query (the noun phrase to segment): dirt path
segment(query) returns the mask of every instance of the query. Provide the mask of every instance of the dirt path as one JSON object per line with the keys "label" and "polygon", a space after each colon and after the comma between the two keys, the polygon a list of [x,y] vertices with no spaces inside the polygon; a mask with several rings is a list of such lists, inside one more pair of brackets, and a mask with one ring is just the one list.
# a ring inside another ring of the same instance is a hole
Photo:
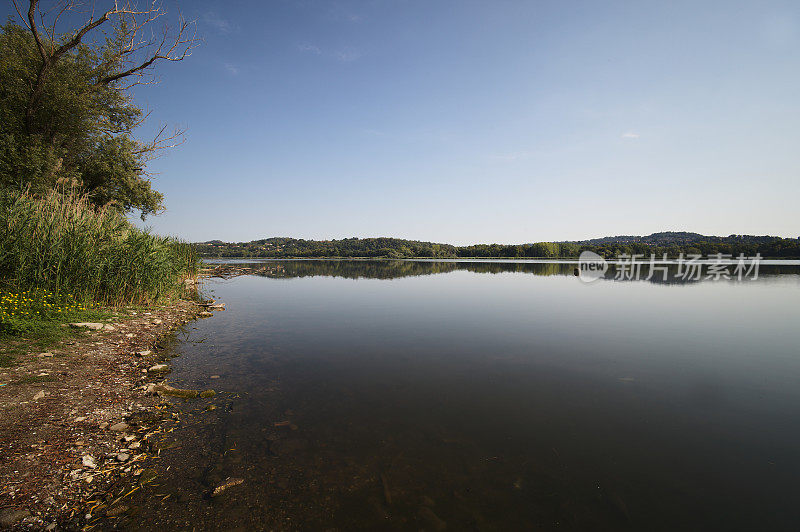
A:
{"label": "dirt path", "polygon": [[108,324],[112,330],[88,331],[78,338],[64,341],[45,353],[30,353],[14,367],[0,369],[0,528],[63,530],[77,529],[90,522],[92,508],[86,506],[86,501],[98,499],[125,476],[143,474],[138,465],[147,455],[147,439],[169,413],[170,403],[159,397],[145,394],[146,383],[160,382],[164,376],[148,369],[163,360],[163,348],[175,339],[172,331],[197,317],[210,315],[194,302],[178,301],[166,306],[138,312],[122,312]]}

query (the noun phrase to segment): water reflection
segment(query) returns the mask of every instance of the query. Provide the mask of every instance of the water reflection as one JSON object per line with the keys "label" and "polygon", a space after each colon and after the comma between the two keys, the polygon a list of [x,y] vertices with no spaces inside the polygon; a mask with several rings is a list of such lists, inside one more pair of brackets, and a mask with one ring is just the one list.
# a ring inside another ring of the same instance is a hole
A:
{"label": "water reflection", "polygon": [[[485,261],[385,260],[378,261],[372,260],[265,260],[257,262],[237,261],[212,261],[213,265],[224,266],[219,272],[228,272],[227,276],[244,274],[274,278],[286,278],[319,276],[338,277],[350,279],[392,279],[413,276],[434,275],[462,271],[493,274],[506,273],[523,273],[542,276],[558,275],[565,276],[577,276],[579,265],[575,262],[546,262],[512,261],[497,262]],[[699,276],[677,264],[658,265],[653,269],[647,262],[638,265],[635,277],[613,264],[600,279],[620,281],[641,280],[657,283],[676,284],[692,283],[710,280],[706,269],[701,271]],[[756,271],[756,276],[769,277],[777,275],[796,274],[800,271],[797,264],[763,264]],[[728,275],[719,280],[737,280],[732,266]],[[752,274],[740,280],[751,281]]]}
{"label": "water reflection", "polygon": [[[184,415],[152,466],[160,476],[129,497],[138,514],[115,522],[128,529],[428,530],[617,529],[792,529],[800,520],[796,479],[800,472],[800,406],[798,332],[800,281],[797,266],[764,267],[757,282],[582,282],[573,276],[574,264],[493,262],[270,261],[257,263],[252,274],[210,283],[211,296],[226,302],[229,309],[197,323],[177,347],[171,378],[182,385],[220,390],[209,411],[198,401],[178,405]],[[228,477],[241,477],[245,482],[220,498],[208,493]]]}

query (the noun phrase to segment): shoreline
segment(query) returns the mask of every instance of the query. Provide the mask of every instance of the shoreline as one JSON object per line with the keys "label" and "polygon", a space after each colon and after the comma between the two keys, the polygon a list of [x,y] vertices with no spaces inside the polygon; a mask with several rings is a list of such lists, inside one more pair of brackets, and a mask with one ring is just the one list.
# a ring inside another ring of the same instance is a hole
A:
{"label": "shoreline", "polygon": [[119,309],[117,315],[106,320],[103,330],[89,330],[78,337],[59,341],[44,353],[31,352],[17,360],[15,366],[0,369],[0,528],[67,530],[83,528],[95,518],[87,506],[90,500],[100,499],[122,480],[142,472],[141,464],[149,455],[149,437],[170,414],[171,403],[168,398],[147,391],[147,384],[162,382],[167,374],[148,369],[162,363],[177,330],[188,323],[212,314],[197,302],[180,299],[158,306],[135,310]]}

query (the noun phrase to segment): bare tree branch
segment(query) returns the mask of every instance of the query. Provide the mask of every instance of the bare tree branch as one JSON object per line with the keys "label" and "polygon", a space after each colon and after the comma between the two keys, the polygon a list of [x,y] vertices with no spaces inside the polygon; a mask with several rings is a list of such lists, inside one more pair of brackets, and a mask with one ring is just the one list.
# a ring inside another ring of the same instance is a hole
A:
{"label": "bare tree branch", "polygon": [[[143,37],[148,27],[167,13],[157,0],[152,0],[147,7],[141,9],[129,1],[121,5],[119,0],[113,0],[113,6],[96,19],[93,3],[86,22],[71,34],[70,38],[58,45],[57,24],[65,13],[76,10],[76,1],[65,0],[49,25],[44,23],[45,17],[40,8],[39,0],[30,0],[26,18],[15,0],[12,0],[18,14],[32,34],[42,60],[31,92],[26,110],[26,127],[30,133],[36,104],[41,96],[50,69],[66,54],[82,45],[86,36],[113,18],[112,26],[117,32],[119,48],[111,48],[112,54],[105,66],[105,73],[98,73],[101,77],[95,81],[95,85],[111,86],[117,90],[126,90],[138,85],[152,84],[155,80],[146,77],[150,68],[159,61],[180,61],[186,58],[199,43],[194,22],[187,22],[180,14],[177,34],[170,38],[169,26],[165,26],[160,41]],[[133,81],[118,87],[116,82],[131,77]],[[161,142],[155,142],[153,149],[160,149]],[[42,37],[42,30],[47,36],[46,42]],[[106,43],[112,42],[107,36]]]}

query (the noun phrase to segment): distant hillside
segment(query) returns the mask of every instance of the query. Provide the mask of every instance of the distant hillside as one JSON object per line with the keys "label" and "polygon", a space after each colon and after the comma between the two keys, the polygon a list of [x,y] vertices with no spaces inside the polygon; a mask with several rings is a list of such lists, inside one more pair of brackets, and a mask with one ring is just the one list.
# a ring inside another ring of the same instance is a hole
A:
{"label": "distant hillside", "polygon": [[685,232],[660,232],[645,236],[621,236],[605,237],[580,241],[575,243],[592,245],[613,244],[641,243],[649,245],[662,246],[685,245],[703,242],[726,243],[734,243],[738,244],[747,243],[765,244],[779,240],[783,240],[779,237],[769,236],[737,235],[731,235],[726,237],[701,235],[697,233]]}
{"label": "distant hillside", "polygon": [[750,256],[760,253],[762,257],[787,258],[800,258],[800,239],[787,239],[769,236],[731,235],[727,237],[709,236],[686,232],[663,232],[645,236],[620,236],[570,242],[541,242],[515,245],[483,244],[464,246],[383,237],[377,238],[351,238],[336,240],[307,240],[284,237],[276,237],[248,242],[228,243],[216,240],[194,244],[200,255],[207,258],[236,257],[247,258],[482,258],[575,258],[588,249],[610,259],[621,254],[634,254],[676,257],[680,254],[699,254],[705,256],[719,253]]}

